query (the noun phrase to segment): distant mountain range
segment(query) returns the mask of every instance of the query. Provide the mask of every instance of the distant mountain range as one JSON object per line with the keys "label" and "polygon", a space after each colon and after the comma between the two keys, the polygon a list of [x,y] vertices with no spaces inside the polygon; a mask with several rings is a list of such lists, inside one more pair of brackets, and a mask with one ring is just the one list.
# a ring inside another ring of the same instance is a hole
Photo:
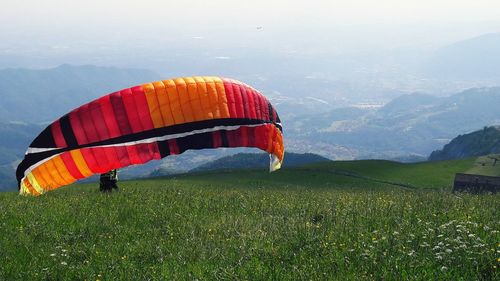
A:
{"label": "distant mountain range", "polygon": [[492,126],[490,127],[485,127],[481,130],[476,131],[468,134],[460,135],[444,146],[443,149],[434,151],[429,157],[430,161],[444,160],[461,159],[500,153],[500,126]]}
{"label": "distant mountain range", "polygon": [[[256,168],[269,169],[269,155],[265,153],[239,153],[234,155],[224,157],[208,163],[203,164],[191,170],[192,172],[223,169],[252,168]],[[330,159],[311,153],[297,154],[299,153],[285,152],[285,158],[284,167],[291,167],[303,165],[311,163],[330,161]]]}
{"label": "distant mountain range", "polygon": [[0,103],[0,121],[20,121],[28,123],[48,123],[78,106],[111,92],[145,82],[160,79],[159,75],[148,70],[130,69],[123,69],[108,67],[62,65],[55,68],[42,70],[22,69],[6,69],[0,70],[0,95],[2,99]]}

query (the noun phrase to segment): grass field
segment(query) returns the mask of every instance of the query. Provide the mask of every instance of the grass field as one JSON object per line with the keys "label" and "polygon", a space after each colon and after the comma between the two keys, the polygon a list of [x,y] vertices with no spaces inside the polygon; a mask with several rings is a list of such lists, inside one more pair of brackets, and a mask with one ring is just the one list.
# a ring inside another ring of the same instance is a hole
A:
{"label": "grass field", "polygon": [[120,193],[104,194],[98,193],[96,184],[84,184],[69,186],[36,198],[19,197],[14,193],[0,193],[0,280],[284,280],[500,280],[500,244],[499,195],[453,195],[450,190],[454,173],[465,171],[473,166],[474,159],[433,163],[401,164],[385,161],[354,161],[326,163],[268,173],[264,171],[228,171],[135,181],[120,182]]}

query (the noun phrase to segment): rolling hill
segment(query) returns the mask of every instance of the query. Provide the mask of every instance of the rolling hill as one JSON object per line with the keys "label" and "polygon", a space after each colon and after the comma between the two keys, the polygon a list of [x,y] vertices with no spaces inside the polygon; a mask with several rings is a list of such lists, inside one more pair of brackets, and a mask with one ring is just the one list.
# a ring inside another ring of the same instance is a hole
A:
{"label": "rolling hill", "polygon": [[[256,180],[265,182],[270,186],[312,186],[326,188],[354,188],[381,187],[395,187],[415,189],[426,189],[451,190],[455,173],[464,173],[475,167],[476,158],[456,160],[414,163],[401,163],[392,161],[382,160],[333,161],[311,154],[289,154],[285,161],[291,161],[291,165],[284,165],[282,169],[272,173],[267,172],[268,155],[264,154],[247,154],[243,153],[213,161],[194,169],[188,173],[169,175],[164,176],[159,170],[151,174],[154,178],[149,179],[143,178],[144,181],[152,180],[156,181],[158,177],[166,179],[184,179],[201,183],[205,182],[217,185],[225,186],[229,185],[236,186],[252,183]],[[248,163],[242,165],[240,159]],[[253,168],[243,168],[247,166]],[[235,160],[238,164],[234,164]]]}
{"label": "rolling hill", "polygon": [[[291,167],[286,164],[282,169],[270,174],[264,169],[227,169],[223,167],[217,170],[207,170],[168,176],[159,179],[179,179],[200,182],[205,182],[225,186],[244,186],[255,181],[264,181],[269,186],[311,186],[325,188],[354,188],[383,187],[395,187],[417,189],[451,190],[455,173],[462,173],[474,168],[475,158],[457,160],[413,163],[402,163],[384,160],[326,161]],[[238,155],[232,159],[237,159],[243,156]],[[257,154],[252,158],[261,156]],[[154,177],[149,180],[156,180]]]}

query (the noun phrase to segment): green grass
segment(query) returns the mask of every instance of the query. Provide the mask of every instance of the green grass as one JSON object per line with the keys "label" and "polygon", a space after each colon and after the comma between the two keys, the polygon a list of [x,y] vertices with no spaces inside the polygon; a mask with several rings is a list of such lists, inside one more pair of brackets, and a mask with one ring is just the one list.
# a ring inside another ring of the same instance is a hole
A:
{"label": "green grass", "polygon": [[441,161],[433,162],[411,163],[402,163],[390,161],[376,160],[346,161],[335,161],[326,165],[320,164],[316,167],[319,169],[328,169],[332,171],[347,171],[366,178],[379,180],[427,189],[451,189],[455,173],[463,172],[473,167],[474,159],[466,159],[464,160]]}
{"label": "green grass", "polygon": [[[389,162],[355,161],[329,163],[279,171],[272,174],[261,171],[228,171],[136,181],[120,182],[120,193],[100,194],[96,184],[82,184],[65,187],[37,198],[20,197],[13,193],[0,193],[0,280],[305,280],[499,280],[500,222],[498,218],[499,195],[454,195],[449,192],[451,173],[468,168],[469,162],[405,165]],[[415,188],[401,188],[381,181],[399,181],[412,184]]]}
{"label": "green grass", "polygon": [[499,159],[500,155],[496,154],[498,155],[491,155],[478,157],[475,161],[473,166],[471,169],[467,170],[467,173],[473,174],[477,174],[489,176],[500,176],[500,161],[496,160],[498,161],[493,165],[494,161],[489,157],[495,157]]}

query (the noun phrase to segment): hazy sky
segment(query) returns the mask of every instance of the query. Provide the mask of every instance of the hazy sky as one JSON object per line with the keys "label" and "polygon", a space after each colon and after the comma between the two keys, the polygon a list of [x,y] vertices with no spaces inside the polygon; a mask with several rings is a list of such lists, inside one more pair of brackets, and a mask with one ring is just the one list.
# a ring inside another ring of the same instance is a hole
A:
{"label": "hazy sky", "polygon": [[[44,66],[65,63],[97,63],[115,65],[139,55],[177,50],[203,50],[198,55],[212,57],[233,57],[227,50],[242,52],[246,49],[259,50],[267,52],[313,54],[339,54],[403,48],[428,50],[438,48],[452,43],[488,33],[500,32],[500,0],[308,0],[179,0],[175,1],[167,0],[88,0],[84,1],[66,0],[0,0],[0,60],[0,66]],[[168,53],[171,58],[180,53]],[[135,62],[126,65],[136,66]]]}
{"label": "hazy sky", "polygon": [[253,0],[249,1],[233,0],[215,0],[211,1],[189,0],[167,1],[153,0],[130,1],[126,0],[91,0],[81,1],[59,0],[2,0],[0,12],[0,25],[4,28],[33,28],[61,26],[77,26],[93,28],[101,26],[127,26],[139,28],[154,26],[170,27],[175,29],[186,28],[228,26],[240,27],[245,26],[274,26],[283,27],[297,25],[343,25],[381,23],[420,23],[424,22],[477,21],[500,20],[500,1],[496,0],[344,0],[317,1],[287,0]]}

